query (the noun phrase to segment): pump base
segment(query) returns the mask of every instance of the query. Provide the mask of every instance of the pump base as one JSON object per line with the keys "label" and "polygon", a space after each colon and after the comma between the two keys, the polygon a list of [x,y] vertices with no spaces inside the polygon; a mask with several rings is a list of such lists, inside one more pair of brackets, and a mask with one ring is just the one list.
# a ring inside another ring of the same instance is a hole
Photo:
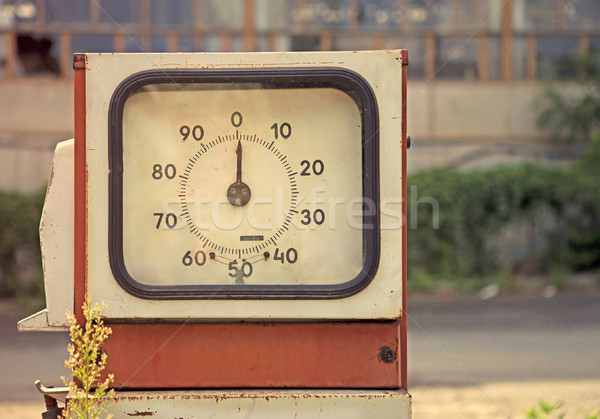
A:
{"label": "pump base", "polygon": [[115,418],[148,417],[164,418],[168,417],[185,418],[242,418],[279,419],[289,418],[302,419],[329,418],[360,419],[364,418],[391,419],[411,419],[411,396],[403,390],[307,390],[230,390],[216,391],[212,390],[182,391],[128,391],[118,392],[115,401],[108,410]]}

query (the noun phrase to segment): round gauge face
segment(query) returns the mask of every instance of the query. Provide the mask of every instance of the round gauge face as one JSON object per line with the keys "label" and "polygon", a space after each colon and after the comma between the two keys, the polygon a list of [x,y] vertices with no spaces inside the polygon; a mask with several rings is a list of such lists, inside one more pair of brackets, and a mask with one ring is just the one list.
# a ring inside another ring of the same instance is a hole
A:
{"label": "round gauge face", "polygon": [[377,270],[379,255],[378,154],[378,106],[370,86],[357,73],[337,68],[299,68],[291,69],[199,70],[150,71],[136,74],[125,80],[114,93],[109,112],[109,254],[112,272],[120,285],[135,296],[152,299],[187,299],[191,298],[252,299],[342,298],[354,294],[368,285]]}

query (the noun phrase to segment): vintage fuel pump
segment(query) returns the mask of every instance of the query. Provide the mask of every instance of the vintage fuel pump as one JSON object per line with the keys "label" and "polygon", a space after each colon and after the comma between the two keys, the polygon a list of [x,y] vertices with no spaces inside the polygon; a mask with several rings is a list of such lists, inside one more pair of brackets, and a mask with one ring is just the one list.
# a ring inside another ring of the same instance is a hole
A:
{"label": "vintage fuel pump", "polygon": [[75,139],[58,144],[40,230],[44,263],[47,309],[19,322],[19,330],[66,330],[65,310],[74,311],[80,320],[82,302],[105,303],[102,315],[113,331],[103,349],[108,355],[107,373],[114,373],[117,398],[109,411],[119,418],[139,415],[159,417],[346,418],[410,418],[411,402],[407,391],[406,338],[406,121],[406,50],[389,51],[190,54],[75,54],[74,59],[75,99]]}

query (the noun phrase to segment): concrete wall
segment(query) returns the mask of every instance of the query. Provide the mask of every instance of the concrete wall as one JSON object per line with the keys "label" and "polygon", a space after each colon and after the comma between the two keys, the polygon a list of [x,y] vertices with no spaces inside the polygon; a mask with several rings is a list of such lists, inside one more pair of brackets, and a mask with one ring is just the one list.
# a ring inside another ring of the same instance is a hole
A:
{"label": "concrete wall", "polygon": [[499,83],[437,82],[424,83],[414,82],[408,85],[408,125],[411,136],[428,140],[479,140],[488,141],[492,139],[538,139],[542,136],[535,126],[534,101],[544,87],[536,83]]}
{"label": "concrete wall", "polygon": [[20,79],[8,81],[4,80],[0,84],[0,190],[35,191],[46,185],[50,173],[53,151],[57,142],[73,137],[73,94],[72,81],[57,81],[56,79],[41,78],[37,79]]}
{"label": "concrete wall", "polygon": [[[545,158],[547,145],[539,141],[545,136],[536,129],[533,102],[543,88],[541,84],[520,82],[515,83],[432,82],[413,81],[408,85],[408,127],[414,146],[411,150],[409,170],[413,171],[439,165],[476,166],[479,159],[485,165],[517,161],[525,157]],[[53,150],[56,143],[72,137],[73,117],[73,94],[72,81],[49,78],[21,79],[0,82],[0,189],[28,191],[37,190],[46,184],[50,170]]]}
{"label": "concrete wall", "polygon": [[27,135],[43,134],[44,136],[55,135],[63,135],[71,133],[73,129],[73,82],[69,80],[60,80],[45,77],[41,78],[18,79],[0,82],[0,134],[9,133]]}

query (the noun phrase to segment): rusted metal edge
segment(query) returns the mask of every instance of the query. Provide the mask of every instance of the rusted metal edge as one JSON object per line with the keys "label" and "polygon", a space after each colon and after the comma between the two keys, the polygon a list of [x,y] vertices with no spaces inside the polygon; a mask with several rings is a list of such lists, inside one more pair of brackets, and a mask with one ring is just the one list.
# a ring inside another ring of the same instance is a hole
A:
{"label": "rusted metal edge", "polygon": [[402,73],[402,166],[402,211],[404,222],[402,226],[402,315],[400,320],[399,329],[400,350],[401,358],[399,363],[401,388],[408,392],[407,376],[408,378],[407,367],[407,75],[408,51],[402,50],[403,60],[406,59],[406,64],[403,64]]}
{"label": "rusted metal edge", "polygon": [[73,69],[85,69],[86,67],[86,55],[81,53],[78,53],[73,55]]}
{"label": "rusted metal edge", "polygon": [[157,390],[147,389],[125,390],[121,389],[116,392],[114,400],[116,403],[123,402],[134,402],[154,400],[174,401],[187,400],[202,400],[213,399],[219,401],[249,399],[269,399],[274,400],[281,399],[285,400],[336,399],[387,399],[395,397],[411,398],[411,395],[402,389],[297,389],[279,389],[275,388],[263,389],[249,389],[179,389],[175,390],[161,389]]}
{"label": "rusted metal edge", "polygon": [[401,50],[402,64],[402,66],[407,66],[409,63],[408,51],[406,50]]}
{"label": "rusted metal edge", "polygon": [[[74,74],[74,191],[74,309],[78,324],[83,325],[85,321],[82,309],[82,305],[86,299],[87,249],[87,180],[86,157],[86,72],[84,67],[75,67]],[[75,54],[74,58],[80,56],[85,58],[85,54]]]}

